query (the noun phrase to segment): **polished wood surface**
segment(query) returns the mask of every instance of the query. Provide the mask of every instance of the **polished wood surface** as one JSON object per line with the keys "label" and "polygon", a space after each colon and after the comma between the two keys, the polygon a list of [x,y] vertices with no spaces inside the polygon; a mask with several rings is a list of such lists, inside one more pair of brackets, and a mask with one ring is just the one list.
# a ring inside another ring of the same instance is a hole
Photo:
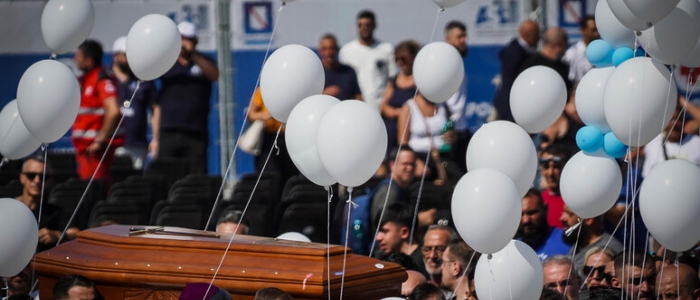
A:
{"label": "polished wood surface", "polygon": [[[238,235],[231,241],[231,235],[218,236],[209,232],[164,226],[163,231],[147,232],[129,235],[132,226],[114,225],[84,231],[78,234],[77,239],[36,255],[34,263],[40,279],[40,299],[51,300],[53,284],[62,276],[70,274],[79,274],[94,280],[106,300],[127,299],[175,299],[188,282],[211,282],[218,266],[222,263],[213,285],[226,289],[237,299],[252,299],[256,290],[266,287],[277,287],[289,293],[296,299],[328,299],[328,283],[331,285],[331,299],[340,299],[344,246],[286,241],[272,238]],[[401,283],[406,280],[406,272],[399,266],[348,252],[343,290],[343,299],[379,299],[390,296],[400,295]],[[330,254],[330,282],[328,279],[328,265],[327,254]]]}

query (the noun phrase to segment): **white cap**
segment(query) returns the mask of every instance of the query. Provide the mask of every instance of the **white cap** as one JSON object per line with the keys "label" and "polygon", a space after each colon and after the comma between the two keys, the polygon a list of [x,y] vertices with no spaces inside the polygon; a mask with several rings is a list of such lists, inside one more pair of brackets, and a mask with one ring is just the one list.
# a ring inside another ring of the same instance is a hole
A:
{"label": "white cap", "polygon": [[182,37],[195,39],[196,37],[197,39],[197,30],[196,25],[192,23],[187,21],[182,21],[184,22],[180,22],[177,26],[180,33]]}
{"label": "white cap", "polygon": [[125,53],[126,52],[127,36],[121,36],[115,40],[112,49],[114,54],[115,53],[121,52]]}

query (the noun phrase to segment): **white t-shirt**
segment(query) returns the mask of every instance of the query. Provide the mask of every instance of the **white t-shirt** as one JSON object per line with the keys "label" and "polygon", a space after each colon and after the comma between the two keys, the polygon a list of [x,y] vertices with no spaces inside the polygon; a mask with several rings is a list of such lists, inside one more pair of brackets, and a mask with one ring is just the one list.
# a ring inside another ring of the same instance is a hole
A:
{"label": "white t-shirt", "polygon": [[339,54],[339,59],[341,63],[346,64],[354,68],[358,78],[358,82],[362,93],[363,100],[379,111],[382,102],[385,89],[389,78],[397,74],[397,69],[393,52],[394,50],[392,44],[385,42],[376,42],[370,46],[362,45],[358,40],[354,40],[341,47]]}
{"label": "white t-shirt", "polygon": [[573,82],[579,82],[585,74],[593,68],[592,64],[588,60],[586,57],[586,46],[582,40],[581,40],[569,48],[565,53],[563,60],[569,64],[570,68],[568,78]]}
{"label": "white t-shirt", "polygon": [[689,136],[685,135],[683,140],[680,144],[676,143],[667,142],[663,148],[661,147],[662,143],[665,138],[663,134],[660,134],[647,144],[644,148],[645,158],[642,171],[642,176],[646,177],[656,164],[666,160],[664,156],[664,149],[669,159],[684,159],[700,166],[700,137],[693,135]]}

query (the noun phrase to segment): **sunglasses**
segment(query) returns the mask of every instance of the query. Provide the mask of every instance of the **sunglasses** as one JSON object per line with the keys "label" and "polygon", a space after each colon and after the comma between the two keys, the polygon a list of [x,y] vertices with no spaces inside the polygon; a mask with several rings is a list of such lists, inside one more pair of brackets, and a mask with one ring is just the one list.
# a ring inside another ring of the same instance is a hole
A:
{"label": "sunglasses", "polygon": [[49,180],[51,176],[49,174],[32,172],[23,172],[22,174],[27,177],[30,181],[32,181],[38,176],[40,180]]}
{"label": "sunglasses", "polygon": [[425,253],[429,253],[433,251],[433,250],[438,253],[441,253],[445,251],[446,250],[446,246],[440,245],[436,246],[425,246],[421,248],[421,251]]}
{"label": "sunglasses", "polygon": [[585,266],[583,267],[583,271],[584,275],[589,275],[594,276],[596,273],[597,271],[598,277],[596,278],[602,278],[605,274],[605,265],[597,267],[589,266]]}
{"label": "sunglasses", "polygon": [[552,163],[553,167],[558,168],[562,168],[563,166],[563,161],[562,157],[555,156],[551,156],[553,157],[541,158],[539,159],[539,163],[541,167],[546,168],[550,165],[550,161]]}

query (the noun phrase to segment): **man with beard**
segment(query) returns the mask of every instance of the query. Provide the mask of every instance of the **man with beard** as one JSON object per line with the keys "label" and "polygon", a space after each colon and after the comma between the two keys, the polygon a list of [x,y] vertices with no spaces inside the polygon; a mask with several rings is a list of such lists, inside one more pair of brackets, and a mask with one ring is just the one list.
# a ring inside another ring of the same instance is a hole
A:
{"label": "man with beard", "polygon": [[[451,158],[461,170],[462,172],[466,173],[466,151],[471,135],[470,125],[476,125],[468,123],[468,118],[473,118],[472,115],[467,116],[467,74],[465,73],[461,86],[453,96],[445,102],[448,106],[451,113],[450,119],[454,124],[454,128],[457,139],[452,145]],[[445,41],[456,48],[464,60],[468,53],[467,40],[467,27],[461,22],[455,20],[449,22],[445,28]]]}
{"label": "man with beard", "polygon": [[423,245],[421,248],[425,269],[429,276],[429,281],[439,286],[441,281],[442,259],[442,255],[447,247],[449,242],[457,236],[455,232],[450,227],[443,225],[430,225],[428,228],[424,236]]}
{"label": "man with beard", "polygon": [[534,189],[530,189],[522,200],[522,211],[520,225],[516,234],[516,238],[522,241],[531,247],[538,255],[541,261],[545,261],[548,257],[560,254],[564,255],[570,252],[570,246],[565,243],[563,239],[563,230],[550,226],[547,222],[547,208],[542,199],[540,192]]}
{"label": "man with beard", "polygon": [[339,52],[339,61],[344,64],[351,66],[357,74],[359,86],[362,92],[362,99],[367,103],[379,111],[388,79],[394,76],[399,72],[395,62],[393,46],[387,42],[382,42],[374,38],[374,32],[377,26],[375,15],[372,11],[364,10],[358,13],[357,19],[358,38],[342,46]]}
{"label": "man with beard", "polygon": [[149,143],[147,138],[148,114],[148,109],[152,107],[154,103],[156,95],[156,91],[155,87],[151,81],[143,81],[139,84],[138,79],[131,70],[128,64],[126,54],[126,45],[127,37],[123,36],[114,41],[113,47],[113,58],[114,62],[111,69],[117,81],[117,90],[119,99],[120,109],[124,117],[122,127],[125,137],[124,145],[115,151],[115,155],[127,155],[131,157],[134,169],[142,169],[147,156]]}
{"label": "man with beard", "polygon": [[656,299],[655,287],[657,274],[653,260],[651,256],[645,252],[634,248],[616,256],[614,262],[614,267],[616,276],[611,279],[611,283],[612,287],[621,289],[625,299],[646,300]]}
{"label": "man with beard", "polygon": [[[616,239],[604,231],[602,217],[591,218],[582,220],[565,205],[561,217],[561,221],[564,225],[564,232],[563,236],[564,242],[570,245],[578,244],[572,248],[568,255],[574,255],[574,261],[576,270],[582,270],[584,264],[585,254],[590,250],[597,247],[606,247],[616,254],[623,250],[623,245]],[[577,227],[572,229],[575,225]],[[616,274],[618,274],[616,267]]]}

